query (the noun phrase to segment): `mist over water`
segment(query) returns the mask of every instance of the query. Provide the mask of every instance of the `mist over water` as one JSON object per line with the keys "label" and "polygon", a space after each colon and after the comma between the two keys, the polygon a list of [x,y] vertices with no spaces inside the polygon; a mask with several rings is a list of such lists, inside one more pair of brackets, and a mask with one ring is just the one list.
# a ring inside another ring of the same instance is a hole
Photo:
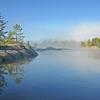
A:
{"label": "mist over water", "polygon": [[34,49],[37,48],[46,48],[50,47],[57,48],[66,48],[64,49],[72,48],[80,48],[81,41],[67,40],[56,40],[50,39],[48,40],[35,41],[31,41],[31,45],[32,45]]}
{"label": "mist over water", "polygon": [[[100,88],[100,78],[99,80],[100,72],[100,66],[99,68],[100,62],[100,56],[99,49],[91,50],[92,49],[85,50],[87,49],[81,50],[82,49],[75,50],[77,49],[71,49],[73,50],[53,51],[46,51],[38,52],[38,57],[37,57],[32,60],[28,61],[26,60],[10,64],[5,64],[0,66],[0,71],[2,71],[2,73],[0,73],[0,92],[1,90],[0,100],[12,100],[10,99],[20,100],[24,99],[25,100],[34,100],[32,99],[39,100],[58,100],[65,99],[76,100],[74,99],[81,100],[95,100],[93,99],[99,100],[100,98],[99,92]],[[1,66],[6,66],[4,67]]]}
{"label": "mist over water", "polygon": [[[100,0],[0,0],[0,63],[0,100],[100,100]],[[34,56],[36,58],[30,58]]]}

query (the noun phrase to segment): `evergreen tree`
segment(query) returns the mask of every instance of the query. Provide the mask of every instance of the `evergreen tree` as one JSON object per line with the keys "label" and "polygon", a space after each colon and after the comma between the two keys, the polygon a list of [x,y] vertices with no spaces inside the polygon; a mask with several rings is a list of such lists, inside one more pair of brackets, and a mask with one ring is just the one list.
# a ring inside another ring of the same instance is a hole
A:
{"label": "evergreen tree", "polygon": [[7,21],[4,21],[3,17],[0,15],[0,40],[3,44],[4,46],[5,42],[4,41],[7,35],[6,36],[7,32],[6,30],[5,32],[5,26],[6,28]]}
{"label": "evergreen tree", "polygon": [[88,47],[91,47],[92,45],[92,43],[90,39],[88,39],[87,44]]}
{"label": "evergreen tree", "polygon": [[23,42],[24,38],[24,36],[22,30],[21,25],[17,24],[14,26],[13,26],[15,34],[16,42],[18,43],[19,42]]}

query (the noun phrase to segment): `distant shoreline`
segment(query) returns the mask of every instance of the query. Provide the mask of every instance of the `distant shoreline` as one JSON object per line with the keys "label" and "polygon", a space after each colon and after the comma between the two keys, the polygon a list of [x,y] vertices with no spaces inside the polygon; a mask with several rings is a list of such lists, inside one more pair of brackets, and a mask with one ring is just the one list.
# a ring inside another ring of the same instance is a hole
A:
{"label": "distant shoreline", "polygon": [[73,50],[69,48],[59,48],[51,47],[47,47],[45,48],[37,48],[34,50],[39,51],[46,51],[50,50],[48,51],[54,50],[58,51],[67,50]]}
{"label": "distant shoreline", "polygon": [[95,46],[91,47],[81,47],[81,49],[100,49],[100,48],[99,48]]}

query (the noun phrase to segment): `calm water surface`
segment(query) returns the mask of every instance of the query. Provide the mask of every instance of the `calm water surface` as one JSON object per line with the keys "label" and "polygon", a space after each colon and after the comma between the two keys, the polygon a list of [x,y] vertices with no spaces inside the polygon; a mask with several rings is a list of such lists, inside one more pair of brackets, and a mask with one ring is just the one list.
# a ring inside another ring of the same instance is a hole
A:
{"label": "calm water surface", "polygon": [[39,56],[33,59],[24,59],[24,60],[13,63],[0,65],[0,100],[100,100],[100,50],[66,50],[62,51],[47,51],[39,52]]}

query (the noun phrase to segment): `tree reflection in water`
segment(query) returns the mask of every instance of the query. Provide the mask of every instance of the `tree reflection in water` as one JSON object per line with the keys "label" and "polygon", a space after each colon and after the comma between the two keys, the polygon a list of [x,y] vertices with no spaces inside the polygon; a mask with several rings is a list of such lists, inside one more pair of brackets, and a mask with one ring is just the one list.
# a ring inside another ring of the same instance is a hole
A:
{"label": "tree reflection in water", "polygon": [[98,60],[100,60],[100,49],[98,48],[89,48],[85,50],[82,50],[84,51],[80,53],[83,53],[81,54],[86,56],[87,55],[89,59]]}
{"label": "tree reflection in water", "polygon": [[0,94],[1,96],[2,92],[6,86],[7,84],[5,79],[5,75],[7,75],[6,65],[5,67],[5,65],[1,65],[0,68]]}
{"label": "tree reflection in water", "polygon": [[32,61],[32,59],[22,59],[24,60],[17,61],[13,63],[4,64],[0,65],[0,94],[1,96],[4,90],[7,86],[7,82],[6,77],[7,76],[11,77],[15,82],[17,84],[21,83],[24,77],[24,67],[20,65],[22,65],[28,63]]}

